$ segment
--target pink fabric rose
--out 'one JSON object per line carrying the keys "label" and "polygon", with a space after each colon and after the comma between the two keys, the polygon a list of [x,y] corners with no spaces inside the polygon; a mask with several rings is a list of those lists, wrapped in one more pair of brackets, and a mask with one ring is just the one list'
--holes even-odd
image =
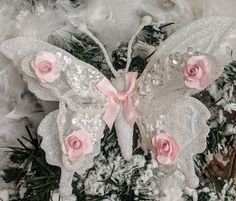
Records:
{"label": "pink fabric rose", "polygon": [[31,63],[36,75],[40,81],[40,82],[45,83],[51,83],[59,77],[60,77],[60,72],[61,70],[57,56],[50,52],[42,51],[36,54],[35,58]]}
{"label": "pink fabric rose", "polygon": [[176,161],[179,151],[179,147],[174,138],[169,135],[161,133],[157,135],[152,138],[152,145],[153,145],[152,149],[152,153],[155,160],[164,165],[174,165]]}
{"label": "pink fabric rose", "polygon": [[187,64],[184,70],[185,84],[187,87],[201,90],[208,86],[209,83],[211,79],[211,67],[206,57],[207,56],[201,55],[199,56],[193,56],[188,59]]}
{"label": "pink fabric rose", "polygon": [[64,153],[68,155],[68,156],[71,161],[75,161],[79,159],[83,155],[91,153],[93,150],[93,144],[94,144],[91,136],[88,132],[82,129],[74,131],[72,133],[67,136],[64,140],[64,144],[62,145],[62,149]]}

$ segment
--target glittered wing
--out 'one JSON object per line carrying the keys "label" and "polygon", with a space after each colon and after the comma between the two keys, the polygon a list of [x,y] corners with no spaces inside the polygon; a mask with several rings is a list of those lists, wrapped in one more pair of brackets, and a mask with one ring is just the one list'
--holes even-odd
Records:
{"label": "glittered wing", "polygon": [[191,23],[181,29],[172,35],[165,41],[159,47],[155,55],[160,58],[164,58],[166,62],[169,56],[169,55],[178,52],[180,53],[184,51],[189,47],[191,47],[195,50],[201,52],[212,55],[214,55],[220,46],[223,42],[229,32],[233,31],[233,26],[235,26],[235,21],[230,18],[219,16],[213,16],[215,17],[202,18]]}
{"label": "glittered wing", "polygon": [[206,138],[210,130],[206,122],[210,117],[210,112],[201,102],[194,98],[189,97],[182,100],[177,101],[176,104],[173,104],[168,113],[164,116],[163,120],[165,123],[164,129],[170,131],[176,140],[180,147],[180,151],[177,163],[178,163],[181,168],[183,173],[185,176],[185,181],[187,186],[191,188],[195,188],[199,185],[199,180],[195,173],[194,165],[193,156],[204,151],[206,147]]}
{"label": "glittered wing", "polygon": [[152,139],[157,133],[165,132],[172,136],[176,141],[180,149],[178,158],[176,163],[181,167],[182,171],[186,178],[186,185],[195,188],[198,184],[198,179],[196,175],[195,175],[193,159],[192,157],[196,154],[203,152],[206,146],[206,137],[209,131],[209,129],[206,123],[210,116],[208,109],[200,102],[197,99],[189,97],[177,100],[174,104],[172,103],[173,97],[170,95],[165,97],[165,104],[163,99],[161,99],[157,102],[162,104],[155,106],[153,104],[149,105],[152,111],[137,121],[140,132],[146,133],[142,137],[142,143],[143,147],[147,150],[152,150]]}
{"label": "glittered wing", "polygon": [[[151,58],[144,71],[137,82],[137,92],[133,99],[140,99],[140,102],[147,104],[152,101],[163,95],[177,91],[183,94],[192,94],[200,91],[199,90],[190,88],[185,85],[184,75],[183,71],[187,61],[191,56],[198,55],[205,55],[211,67],[211,74],[209,84],[220,76],[221,72],[223,71],[224,63],[221,56],[227,52],[221,50],[221,46],[224,42],[225,39],[232,30],[232,26],[236,24],[234,21],[228,18],[222,17],[211,17],[209,18],[204,18],[196,21],[188,25],[175,33],[165,40],[158,48]],[[224,55],[224,59],[228,57]],[[206,84],[201,90],[205,88]],[[136,107],[142,107],[141,105]]]}
{"label": "glittered wing", "polygon": [[[60,109],[52,112],[46,116],[40,124],[38,130],[38,134],[43,137],[41,147],[45,150],[47,163],[61,167],[60,193],[65,200],[75,200],[74,196],[72,196],[72,189],[71,185],[73,178],[74,172],[77,172],[79,174],[84,174],[86,170],[92,167],[94,163],[94,157],[100,153],[100,141],[103,136],[104,124],[101,119],[99,114],[87,113],[77,113],[66,108],[61,107]],[[93,144],[92,149],[89,153],[83,154],[75,161],[71,161],[69,155],[69,150],[65,154],[65,149],[64,149],[67,137],[74,131],[78,130],[83,129],[87,131],[91,138]],[[82,146],[82,148],[87,145],[83,144]]]}
{"label": "glittered wing", "polygon": [[[46,159],[49,164],[55,165],[70,170],[79,174],[83,174],[87,169],[92,167],[93,163],[94,157],[100,153],[100,141],[103,135],[104,125],[99,115],[89,114],[79,114],[72,111],[67,108],[63,115],[65,118],[65,125],[62,126],[64,131],[62,135],[60,134],[58,126],[58,119],[59,111],[57,110],[50,113],[46,116],[40,124],[38,130],[38,134],[43,137],[41,147],[45,150],[46,154]],[[70,163],[66,156],[62,150],[62,145],[66,136],[74,130],[78,130],[79,129],[83,129],[89,132],[92,137],[94,142],[93,151],[88,154],[83,156],[78,160],[76,162]]]}
{"label": "glittered wing", "polygon": [[[209,118],[209,112],[205,106],[195,99],[188,96],[206,88],[209,84],[220,76],[224,66],[219,56],[221,53],[220,48],[231,29],[234,24],[233,20],[223,17],[210,17],[212,18],[201,19],[188,25],[168,38],[157,50],[151,58],[146,68],[137,81],[136,89],[132,97],[135,108],[138,114],[137,124],[141,134],[141,143],[144,150],[152,150],[152,137],[164,131],[169,133],[173,136],[180,148],[180,152],[178,160],[178,164],[182,169],[186,177],[186,184],[190,187],[197,187],[198,179],[194,171],[194,166],[192,156],[203,151],[206,144],[206,136],[209,131],[205,121]],[[204,86],[190,87],[186,84],[185,71],[191,58],[200,60],[194,63],[194,70],[200,70],[196,80],[200,83],[200,77],[205,74],[207,79],[203,79]],[[192,81],[196,71],[192,71],[190,82]]]}
{"label": "glittered wing", "polygon": [[[60,166],[62,171],[61,172],[60,193],[65,200],[76,200],[72,195],[72,189],[71,184],[74,172],[82,174],[89,168],[93,166],[94,157],[100,153],[100,143],[105,125],[101,118],[106,106],[106,98],[96,87],[97,82],[101,80],[104,76],[97,69],[90,65],[77,59],[63,50],[47,43],[30,38],[25,38],[21,37],[8,40],[1,43],[1,50],[18,68],[20,65],[20,71],[23,75],[24,80],[28,83],[28,88],[38,97],[44,100],[59,101],[59,110],[53,112],[44,118],[38,129],[38,133],[43,137],[42,146],[46,153],[46,158],[49,164]],[[60,70],[55,80],[55,74],[48,76],[51,72],[57,72]],[[73,156],[74,148],[78,151]],[[40,59],[43,61],[38,65],[37,64]],[[39,67],[44,67],[40,69],[35,69]],[[35,70],[40,70],[40,74]]]}
{"label": "glittered wing", "polygon": [[[100,141],[103,136],[103,130],[105,126],[101,119],[101,115],[104,111],[106,104],[106,99],[104,96],[96,87],[97,82],[105,76],[94,67],[77,59],[65,51],[50,44],[31,38],[19,37],[9,40],[3,41],[0,46],[3,53],[17,66],[21,66],[21,72],[24,78],[27,82],[30,90],[38,97],[47,100],[53,100],[60,101],[59,114],[55,111],[47,116],[40,125],[39,130],[39,134],[46,138],[50,138],[52,140],[44,140],[44,143],[55,144],[54,140],[57,141],[56,133],[61,138],[67,133],[66,129],[77,127],[80,129],[84,129],[93,135],[94,139]],[[43,82],[37,74],[35,68],[32,64],[33,60],[36,64],[36,55],[40,52],[45,52],[50,53],[43,56],[43,62],[48,61],[53,54],[57,60],[56,65],[60,67],[60,75],[55,80],[48,82]],[[50,160],[52,164],[58,165],[58,152],[48,152],[53,155]],[[84,161],[83,160],[76,171],[83,171],[85,170],[81,167]],[[58,120],[60,118],[65,119],[65,124]],[[57,159],[56,162],[52,160]]]}
{"label": "glittered wing", "polygon": [[58,128],[57,123],[58,110],[57,110],[48,114],[43,120],[40,124],[40,125],[38,129],[38,134],[43,137],[42,143],[41,144],[41,148],[45,150],[46,154],[46,159],[49,164],[61,167],[63,166],[62,163],[62,152],[60,144]]}
{"label": "glittered wing", "polygon": [[[50,44],[42,41],[31,38],[18,37],[16,38],[4,41],[1,44],[1,50],[5,56],[13,61],[16,66],[21,66],[21,70],[24,78],[28,84],[29,89],[34,93],[40,98],[46,100],[57,100],[65,99],[74,101],[68,101],[71,107],[76,108],[80,107],[80,105],[96,105],[98,109],[101,109],[100,105],[104,105],[105,99],[103,95],[97,90],[95,85],[100,79],[104,77],[96,68],[88,64],[77,59],[70,54],[65,51]],[[55,81],[48,83],[42,83],[36,75],[35,70],[32,65],[32,61],[36,58],[37,53],[42,52],[42,51],[52,53],[59,60],[58,64],[60,67],[60,75]],[[70,103],[74,102],[74,104],[70,104]]]}
{"label": "glittered wing", "polygon": [[[220,53],[220,48],[228,33],[231,32],[231,28],[235,23],[231,19],[223,17],[212,17],[198,20],[188,25],[181,30],[176,32],[160,45],[155,53],[151,58],[143,73],[137,81],[136,91],[134,93],[133,98],[134,104],[139,116],[138,124],[142,138],[142,144],[144,148],[149,145],[146,139],[149,139],[149,135],[144,128],[147,127],[152,126],[145,122],[148,116],[165,114],[177,101],[182,99],[186,96],[193,94],[200,91],[199,89],[193,89],[186,86],[184,74],[184,68],[186,68],[186,63],[188,59],[196,55],[204,55],[211,68],[211,73],[208,85],[209,84],[219,77],[223,69],[222,59],[218,60]],[[202,91],[207,85],[201,88]]]}

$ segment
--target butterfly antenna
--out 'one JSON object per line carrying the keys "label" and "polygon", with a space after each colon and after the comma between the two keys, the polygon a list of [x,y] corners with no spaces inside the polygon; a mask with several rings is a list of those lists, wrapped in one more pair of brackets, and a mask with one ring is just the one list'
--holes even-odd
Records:
{"label": "butterfly antenna", "polygon": [[79,26],[78,24],[78,29],[84,33],[92,39],[101,49],[104,55],[106,61],[113,75],[117,78],[119,75],[113,66],[111,62],[108,54],[103,44],[90,32],[85,24],[80,24]]}
{"label": "butterfly antenna", "polygon": [[134,40],[142,29],[146,26],[150,24],[152,20],[151,16],[144,16],[142,19],[142,20],[136,32],[129,42],[128,46],[127,57],[127,61],[125,69],[125,72],[128,72],[130,65],[131,61],[132,61],[131,57],[132,51],[132,45]]}

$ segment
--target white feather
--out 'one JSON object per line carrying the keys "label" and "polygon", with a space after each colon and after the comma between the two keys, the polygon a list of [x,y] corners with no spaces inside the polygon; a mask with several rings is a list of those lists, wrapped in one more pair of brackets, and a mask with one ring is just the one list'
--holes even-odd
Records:
{"label": "white feather", "polygon": [[79,8],[69,10],[68,15],[70,18],[77,19],[77,24],[83,23],[87,24],[90,29],[97,34],[97,36],[101,41],[102,43],[106,45],[109,50],[113,50],[122,43],[127,43],[136,31],[139,24],[142,16],[147,15],[151,15],[155,23],[159,23],[174,22],[181,26],[194,20],[202,16],[203,14],[202,0],[198,1],[192,0],[151,0],[147,1],[143,0],[87,0],[78,7]]}
{"label": "white feather", "polygon": [[101,41],[104,44],[110,49],[112,50],[118,46],[122,42],[127,42],[132,36],[136,30],[139,24],[140,19],[136,12],[137,12],[137,8],[141,7],[142,0],[129,0],[131,1],[123,0],[112,0],[114,1],[106,0],[88,0],[68,15],[73,18],[77,18],[78,23],[83,23],[87,24],[90,29],[97,34],[97,36]]}
{"label": "white feather", "polygon": [[0,34],[0,41],[4,40],[9,37],[13,33],[15,25],[14,14],[14,9],[10,6],[8,5],[7,1],[0,1],[0,27],[1,25]]}
{"label": "white feather", "polygon": [[32,123],[36,126],[42,118],[36,109],[36,102],[29,99],[29,97],[22,98],[22,96],[26,90],[26,85],[22,78],[17,71],[17,69],[12,66],[1,54],[0,57],[0,129],[0,169],[2,169],[6,164],[9,155],[5,152],[7,146],[15,146],[19,145],[16,138],[21,138],[22,136],[26,136],[26,132],[25,127],[30,119]]}
{"label": "white feather", "polygon": [[[66,10],[59,4],[54,3],[56,2],[46,0],[38,1],[34,1],[33,0],[34,4],[29,1],[19,0],[9,0],[3,1],[0,1],[0,23],[1,27],[0,34],[0,41],[10,38],[20,36],[32,37],[36,38],[53,43],[56,41],[56,45],[66,49],[70,49],[70,44],[73,42],[77,42],[77,40],[73,35],[75,31],[68,20]],[[66,8],[69,9],[69,6]]]}

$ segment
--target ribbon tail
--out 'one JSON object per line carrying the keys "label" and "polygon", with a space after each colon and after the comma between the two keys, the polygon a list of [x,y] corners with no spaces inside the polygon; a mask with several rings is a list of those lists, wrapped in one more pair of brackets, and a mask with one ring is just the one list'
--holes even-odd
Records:
{"label": "ribbon tail", "polygon": [[103,119],[111,131],[111,129],[112,127],[117,115],[119,111],[120,106],[117,103],[112,100],[111,99],[108,103],[105,113],[103,115]]}
{"label": "ribbon tail", "polygon": [[127,121],[130,126],[133,127],[136,121],[137,121],[138,115],[132,103],[132,100],[129,96],[127,100],[124,104],[125,114],[125,116]]}

